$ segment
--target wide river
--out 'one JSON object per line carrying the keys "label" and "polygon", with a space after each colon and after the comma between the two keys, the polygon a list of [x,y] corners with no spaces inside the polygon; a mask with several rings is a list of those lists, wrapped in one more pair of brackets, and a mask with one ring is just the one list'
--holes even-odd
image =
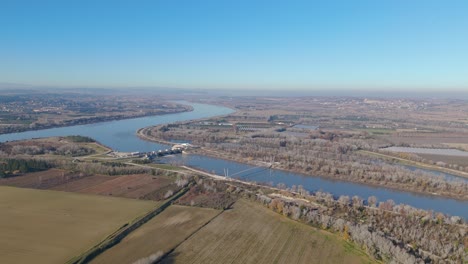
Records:
{"label": "wide river", "polygon": [[[245,164],[197,155],[176,155],[165,158],[164,162],[175,162],[212,172],[224,176],[224,169],[228,169],[231,176],[250,181],[267,182],[274,184],[283,183],[288,186],[301,185],[310,191],[320,190],[331,193],[336,196],[343,195],[357,195],[364,198],[374,195],[381,201],[391,199],[398,203],[404,203],[419,208],[437,211],[452,215],[458,215],[468,220],[468,201],[462,201],[434,196],[392,190],[380,187],[372,187],[365,185],[340,181],[336,181],[318,177],[286,172],[278,170],[266,170],[262,168],[258,168]],[[167,146],[143,140],[137,137],[136,130],[148,126],[229,114],[234,110],[224,107],[204,104],[186,103],[194,107],[193,112],[188,112],[157,116],[129,119],[68,127],[55,128],[42,130],[0,135],[0,142],[43,137],[73,135],[80,135],[92,137],[103,144],[120,151],[150,151],[168,147]]]}

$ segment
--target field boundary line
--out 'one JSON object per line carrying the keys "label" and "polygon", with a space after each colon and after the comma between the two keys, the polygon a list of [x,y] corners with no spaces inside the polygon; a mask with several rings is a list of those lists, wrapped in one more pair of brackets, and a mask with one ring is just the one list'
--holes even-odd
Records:
{"label": "field boundary line", "polygon": [[170,250],[162,255],[159,259],[159,260],[154,263],[159,263],[165,258],[171,254],[176,249],[189,239],[195,235],[197,233],[203,228],[209,224],[227,210],[221,210],[220,212],[204,224],[202,225],[193,232],[188,236],[176,245]]}
{"label": "field boundary line", "polygon": [[66,264],[78,264],[87,263],[100,254],[106,250],[112,247],[120,242],[124,238],[129,234],[162,212],[172,204],[172,202],[176,200],[185,194],[189,190],[190,186],[187,186],[180,191],[158,207],[153,209],[147,213],[142,216],[135,219],[125,224],[96,245],[86,251],[80,255],[73,258],[66,262]]}

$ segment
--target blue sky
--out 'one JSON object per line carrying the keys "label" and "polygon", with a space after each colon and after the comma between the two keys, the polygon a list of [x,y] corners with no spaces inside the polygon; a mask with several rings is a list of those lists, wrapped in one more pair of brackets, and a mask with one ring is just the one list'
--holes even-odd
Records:
{"label": "blue sky", "polygon": [[435,89],[468,90],[468,1],[395,0],[311,1],[243,1],[202,0],[132,1],[94,1],[0,0],[0,83],[23,83],[36,85],[102,87],[149,86],[190,88],[327,89],[387,89],[412,90]]}

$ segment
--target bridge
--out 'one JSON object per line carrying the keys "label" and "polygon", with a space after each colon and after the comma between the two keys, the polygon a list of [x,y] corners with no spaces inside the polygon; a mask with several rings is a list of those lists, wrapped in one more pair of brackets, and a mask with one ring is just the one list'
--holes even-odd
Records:
{"label": "bridge", "polygon": [[[270,170],[270,175],[271,173],[271,169],[273,165],[272,163],[266,163],[262,165],[259,165],[243,170],[237,172],[232,174],[229,174],[229,170],[228,168],[224,168],[224,177],[227,178],[233,178],[247,172],[249,173],[243,175],[243,177],[249,176],[268,170]],[[254,171],[256,170],[254,169],[260,169],[258,170]]]}

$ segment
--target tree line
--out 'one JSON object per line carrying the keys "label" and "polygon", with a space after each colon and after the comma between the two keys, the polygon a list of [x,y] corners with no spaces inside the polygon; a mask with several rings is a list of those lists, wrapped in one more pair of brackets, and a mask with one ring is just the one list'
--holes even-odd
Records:
{"label": "tree line", "polygon": [[11,176],[17,175],[21,173],[34,172],[39,171],[46,170],[54,166],[46,160],[38,159],[20,159],[12,158],[10,159],[0,159],[0,178],[13,177]]}
{"label": "tree line", "polygon": [[428,193],[435,193],[460,199],[468,199],[468,183],[461,181],[447,181],[442,177],[419,171],[415,172],[400,166],[390,165],[381,160],[360,154],[359,150],[375,150],[373,139],[361,134],[347,135],[342,132],[336,133],[317,131],[311,132],[308,138],[300,138],[271,130],[245,134],[227,133],[223,131],[196,129],[189,128],[185,125],[173,126],[166,132],[153,130],[153,136],[164,138],[191,140],[193,144],[218,151],[225,158],[243,162],[251,160],[273,163],[276,168],[312,175],[321,176],[336,179],[389,187],[399,189]]}

